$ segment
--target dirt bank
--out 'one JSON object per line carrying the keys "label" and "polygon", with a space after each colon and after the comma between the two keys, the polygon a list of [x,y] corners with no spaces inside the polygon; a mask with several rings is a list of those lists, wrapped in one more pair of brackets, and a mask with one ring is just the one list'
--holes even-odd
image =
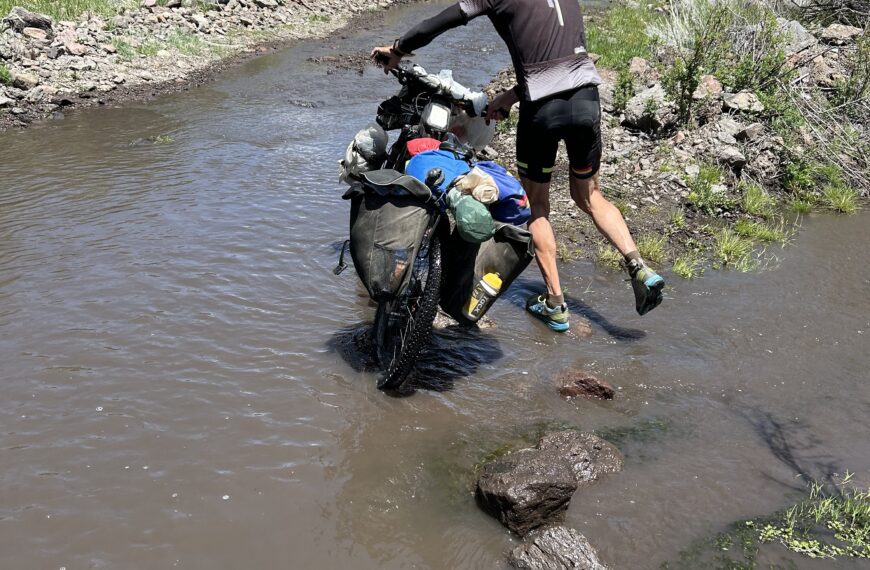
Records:
{"label": "dirt bank", "polygon": [[0,31],[0,130],[23,126],[74,107],[110,104],[150,98],[162,93],[184,90],[208,80],[229,66],[307,38],[339,34],[345,30],[365,28],[379,23],[383,9],[415,0],[382,0],[376,3],[365,0],[221,0],[213,3],[199,2],[195,7],[179,0],[144,0],[137,10],[124,10],[113,18],[85,13],[76,21],[45,20],[25,11],[13,10],[5,19]]}

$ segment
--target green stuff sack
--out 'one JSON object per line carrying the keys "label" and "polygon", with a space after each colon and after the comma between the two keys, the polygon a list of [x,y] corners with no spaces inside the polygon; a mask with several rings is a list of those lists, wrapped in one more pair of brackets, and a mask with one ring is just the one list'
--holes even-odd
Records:
{"label": "green stuff sack", "polygon": [[530,233],[522,227],[496,222],[494,236],[483,243],[474,244],[470,243],[460,235],[456,229],[448,236],[442,238],[442,263],[443,279],[440,293],[442,310],[463,325],[471,325],[488,311],[494,302],[489,304],[475,320],[468,319],[463,312],[475,286],[486,273],[498,273],[503,282],[496,299],[504,294],[513,282],[526,268],[534,257],[534,249]]}
{"label": "green stuff sack", "polygon": [[464,195],[456,190],[452,190],[448,193],[447,200],[448,204],[453,212],[458,235],[471,244],[480,244],[490,239],[495,234],[495,224],[488,208],[483,204],[469,195]]}

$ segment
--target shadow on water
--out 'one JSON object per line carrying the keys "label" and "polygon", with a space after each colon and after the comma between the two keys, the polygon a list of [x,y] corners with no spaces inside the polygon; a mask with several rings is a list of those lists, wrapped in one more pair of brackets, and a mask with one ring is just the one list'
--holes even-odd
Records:
{"label": "shadow on water", "polygon": [[739,412],[742,417],[748,421],[758,435],[767,446],[775,458],[801,477],[801,480],[783,481],[765,472],[764,476],[796,491],[805,491],[807,481],[823,482],[832,487],[836,486],[834,475],[841,470],[837,461],[829,456],[812,452],[824,443],[809,431],[808,427],[797,420],[789,421],[781,421],[769,412],[751,408],[746,408]]}
{"label": "shadow on water", "polygon": [[[590,305],[580,300],[573,298],[567,298],[566,302],[572,314],[581,316],[601,328],[611,337],[620,341],[631,342],[643,339],[647,335],[643,330],[625,327],[613,323]],[[542,281],[520,278],[513,283],[510,290],[502,298],[525,311],[526,300],[533,294],[545,290],[545,286]]]}
{"label": "shadow on water", "polygon": [[[479,329],[456,326],[450,326],[434,330],[430,341],[410,375],[406,390],[390,394],[398,397],[410,395],[418,389],[442,392],[452,390],[456,381],[473,375],[481,366],[495,362],[504,356],[498,341],[490,335]],[[371,324],[360,323],[338,330],[326,344],[332,351],[338,353],[357,372],[381,372],[370,336]]]}

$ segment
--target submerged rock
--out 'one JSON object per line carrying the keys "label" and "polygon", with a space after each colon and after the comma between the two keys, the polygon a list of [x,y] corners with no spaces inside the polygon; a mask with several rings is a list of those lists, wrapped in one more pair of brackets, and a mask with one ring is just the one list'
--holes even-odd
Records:
{"label": "submerged rock", "polygon": [[476,498],[481,508],[496,518],[510,530],[522,536],[535,529],[558,520],[562,517],[573,494],[579,486],[596,480],[603,475],[620,471],[623,466],[623,457],[616,447],[594,435],[570,431],[563,431],[545,435],[535,447],[517,451],[484,465],[477,482]]}
{"label": "submerged rock", "polygon": [[559,373],[556,377],[554,381],[561,396],[567,399],[571,399],[580,396],[590,397],[608,400],[613,399],[615,393],[614,389],[608,382],[601,380],[586,372],[579,370],[566,370]]}
{"label": "submerged rock", "polygon": [[601,563],[595,550],[584,536],[576,530],[560,526],[547,528],[534,534],[522,545],[514,549],[508,557],[509,563],[515,568],[522,570],[608,570],[608,567]]}

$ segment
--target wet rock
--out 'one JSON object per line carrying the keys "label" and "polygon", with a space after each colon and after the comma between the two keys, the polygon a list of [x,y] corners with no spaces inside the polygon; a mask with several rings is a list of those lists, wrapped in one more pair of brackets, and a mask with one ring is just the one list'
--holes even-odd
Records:
{"label": "wet rock", "polygon": [[513,567],[522,570],[608,570],[608,567],[601,563],[595,550],[584,536],[576,530],[561,526],[548,528],[535,533],[529,537],[523,545],[517,547],[509,554],[508,561]]}
{"label": "wet rock", "polygon": [[639,93],[630,99],[626,106],[624,124],[629,127],[649,132],[661,130],[675,125],[677,120],[674,104],[668,98],[662,86],[657,85]]}
{"label": "wet rock", "polygon": [[830,25],[822,32],[821,39],[828,44],[839,45],[844,45],[850,43],[863,33],[862,28],[835,23]]}
{"label": "wet rock", "polygon": [[694,100],[702,100],[708,98],[713,99],[717,99],[723,94],[723,86],[714,75],[703,75],[700,81],[692,96]]}
{"label": "wet rock", "polygon": [[764,106],[759,99],[754,93],[747,91],[743,91],[733,94],[725,94],[723,97],[724,106],[725,110],[744,112],[759,113],[764,111]]}
{"label": "wet rock", "polygon": [[14,7],[3,21],[14,29],[17,33],[23,33],[25,28],[36,28],[51,32],[53,25],[53,21],[49,16],[42,14],[28,11],[20,7]]}
{"label": "wet rock", "polygon": [[581,396],[590,397],[608,400],[613,399],[615,392],[614,388],[607,382],[599,379],[592,375],[584,371],[578,370],[566,370],[559,373],[554,380],[560,394],[564,398],[569,399]]}
{"label": "wet rock", "polygon": [[605,474],[621,471],[624,460],[615,446],[593,435],[570,431],[550,433],[543,437],[535,448],[519,450],[483,466],[476,488],[476,498],[481,508],[496,518],[512,531],[522,536],[535,529],[560,519],[563,515],[573,494],[579,486],[593,481]]}
{"label": "wet rock", "polygon": [[764,125],[760,123],[753,123],[735,134],[735,138],[739,141],[751,142],[761,137],[765,131]]}
{"label": "wet rock", "polygon": [[799,22],[782,18],[777,18],[780,33],[782,36],[786,53],[789,54],[798,53],[816,45],[818,43],[815,37],[802,26]]}

